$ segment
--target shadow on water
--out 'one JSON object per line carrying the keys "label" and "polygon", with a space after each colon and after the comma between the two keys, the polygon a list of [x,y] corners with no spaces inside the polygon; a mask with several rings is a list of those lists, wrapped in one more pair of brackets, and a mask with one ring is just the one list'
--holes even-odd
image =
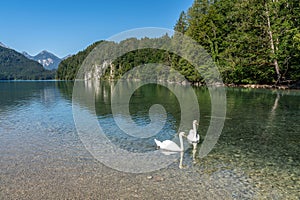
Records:
{"label": "shadow on water", "polygon": [[56,87],[57,84],[62,84],[62,83],[51,81],[1,81],[0,84],[1,91],[0,106],[0,112],[5,112],[27,106],[35,100],[36,100],[46,106],[50,106],[51,104],[55,104],[59,95],[59,92]]}
{"label": "shadow on water", "polygon": [[[167,120],[161,131],[155,136],[144,138],[134,137],[123,132],[116,123],[114,117],[118,117],[125,124],[127,120],[126,117],[120,113],[117,113],[117,116],[113,116],[111,106],[111,99],[114,83],[104,81],[100,83],[96,82],[86,82],[84,87],[86,88],[86,95],[95,95],[95,104],[96,114],[100,125],[109,140],[120,148],[133,152],[142,152],[153,151],[155,148],[154,138],[162,140],[176,138],[176,131],[179,125],[180,109],[176,97],[163,86],[151,84],[138,88],[133,94],[130,99],[129,111],[132,119],[135,124],[142,127],[148,125],[151,121],[149,117],[149,110],[152,105],[157,104],[163,105],[167,112]],[[80,105],[91,111],[91,108],[85,102],[78,99]],[[126,91],[127,87],[126,84],[122,84],[119,95],[122,96],[122,91]],[[95,92],[95,94],[91,93]]]}
{"label": "shadow on water", "polygon": [[231,120],[227,120],[222,134],[219,143],[225,145],[231,145],[237,151],[239,150],[244,152],[249,157],[261,158],[264,162],[276,164],[285,167],[289,159],[294,160],[299,163],[300,149],[296,146],[300,143],[298,119],[299,121],[300,111],[299,96],[287,95],[283,92],[266,90],[252,90],[232,89],[228,89],[227,93],[228,97],[227,116]]}
{"label": "shadow on water", "polygon": [[73,92],[74,81],[57,81],[55,84],[57,88],[58,88],[60,93],[63,98],[70,102],[72,101],[72,90]]}

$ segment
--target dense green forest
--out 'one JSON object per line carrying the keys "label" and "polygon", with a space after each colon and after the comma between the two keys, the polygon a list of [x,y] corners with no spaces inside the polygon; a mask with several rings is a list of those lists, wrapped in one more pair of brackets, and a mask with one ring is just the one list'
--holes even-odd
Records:
{"label": "dense green forest", "polygon": [[[137,48],[140,47],[147,46],[150,44],[158,44],[166,47],[171,46],[172,42],[172,38],[167,35],[160,38],[144,38],[140,39],[132,38],[127,39],[118,43],[103,41],[98,42],[90,46],[86,49],[71,57],[63,61],[59,66],[57,73],[57,79],[68,80],[74,80],[79,69],[87,55],[98,45],[101,43],[102,44],[96,48],[102,48],[101,51],[96,50],[97,53],[102,52],[110,56],[115,53],[119,51],[131,49],[139,49],[137,50],[133,50],[115,59],[111,63],[102,74],[98,74],[94,73],[94,77],[98,77],[101,76],[101,79],[117,79],[121,77],[128,71],[133,68],[144,64],[151,63],[158,63],[170,66],[178,71],[188,80],[193,83],[200,82],[204,82],[199,73],[185,60],[180,58],[179,56],[165,50],[160,49],[144,48]],[[99,68],[101,68],[101,64],[105,61],[93,61],[93,64],[98,63]],[[180,81],[175,79],[171,81]],[[149,76],[151,73],[149,71]]]}
{"label": "dense green forest", "polygon": [[200,44],[210,53],[217,64],[222,74],[224,81],[228,83],[267,83],[271,84],[300,79],[300,50],[299,46],[300,38],[300,6],[299,1],[291,0],[250,0],[246,1],[240,0],[221,0],[217,1],[201,0],[196,0],[193,5],[186,13],[182,13],[175,27],[176,31],[180,31],[196,40]]}
{"label": "dense green forest", "polygon": [[[207,50],[218,67],[223,79],[224,83],[245,84],[290,84],[300,80],[300,2],[293,0],[250,0],[246,1],[242,0],[195,0],[191,8],[186,11],[181,13],[174,27],[174,30],[192,38]],[[144,49],[131,52],[114,61],[113,66],[115,66],[114,77],[117,78],[130,69],[138,65],[151,62],[167,64],[181,73],[192,83],[203,82],[201,77],[187,61],[180,57],[161,50]],[[60,64],[57,74],[57,79],[74,79],[78,69],[84,59],[99,42],[90,46],[85,50],[67,59]],[[158,42],[160,39],[131,39],[131,43],[140,45],[144,42]],[[106,77],[110,76],[106,73]]]}
{"label": "dense green forest", "polygon": [[61,61],[57,70],[56,77],[56,79],[65,80],[74,80],[78,71],[79,67],[80,67],[84,60],[91,51],[98,45],[103,41],[98,41],[100,42],[96,42],[89,46],[84,50],[77,53],[77,54],[70,57],[66,59]]}
{"label": "dense green forest", "polygon": [[5,48],[0,46],[0,80],[37,80],[54,79],[55,77],[55,71],[53,71],[45,70],[42,65],[35,61],[31,60],[27,58],[23,55],[11,49]]}

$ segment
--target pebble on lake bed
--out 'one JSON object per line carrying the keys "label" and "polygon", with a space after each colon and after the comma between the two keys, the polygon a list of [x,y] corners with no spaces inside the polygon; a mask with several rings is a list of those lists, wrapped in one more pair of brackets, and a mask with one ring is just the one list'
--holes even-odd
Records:
{"label": "pebble on lake bed", "polygon": [[156,177],[151,176],[147,176],[148,181],[149,180],[153,180],[152,179],[157,182],[163,181],[165,179],[163,177],[159,176],[154,176]]}
{"label": "pebble on lake bed", "polygon": [[155,178],[154,176],[154,180],[157,182],[163,181],[164,179],[164,178],[160,176],[156,176]]}

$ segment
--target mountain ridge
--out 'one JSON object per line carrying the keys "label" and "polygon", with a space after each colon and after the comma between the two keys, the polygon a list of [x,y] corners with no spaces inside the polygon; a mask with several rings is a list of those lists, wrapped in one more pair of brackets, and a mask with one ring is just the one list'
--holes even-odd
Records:
{"label": "mountain ridge", "polygon": [[53,79],[55,76],[55,71],[53,70],[51,71],[44,69],[42,65],[37,62],[33,60],[29,59],[22,54],[12,49],[7,48],[0,46],[0,80],[38,80]]}
{"label": "mountain ridge", "polygon": [[0,46],[6,48],[10,49],[9,48],[9,47],[1,42],[0,41]]}
{"label": "mountain ridge", "polygon": [[58,57],[54,54],[46,50],[44,50],[34,56],[32,56],[23,50],[22,54],[29,59],[34,60],[41,64],[45,69],[50,70],[55,70],[59,67],[58,66],[63,59],[62,59]]}

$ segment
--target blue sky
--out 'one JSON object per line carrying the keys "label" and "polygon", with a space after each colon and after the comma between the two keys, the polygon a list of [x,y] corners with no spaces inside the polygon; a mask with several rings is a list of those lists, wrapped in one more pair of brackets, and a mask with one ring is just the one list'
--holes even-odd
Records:
{"label": "blue sky", "polygon": [[186,11],[192,4],[193,0],[88,0],[82,1],[60,0],[41,0],[37,1],[13,0],[4,0],[0,2],[0,41],[10,47],[19,51],[25,51],[32,55],[36,54],[43,50],[47,50],[61,57],[69,54],[73,54],[83,49],[93,42],[107,38],[120,32],[135,28],[146,27],[159,27],[172,29],[178,18],[181,11]]}

